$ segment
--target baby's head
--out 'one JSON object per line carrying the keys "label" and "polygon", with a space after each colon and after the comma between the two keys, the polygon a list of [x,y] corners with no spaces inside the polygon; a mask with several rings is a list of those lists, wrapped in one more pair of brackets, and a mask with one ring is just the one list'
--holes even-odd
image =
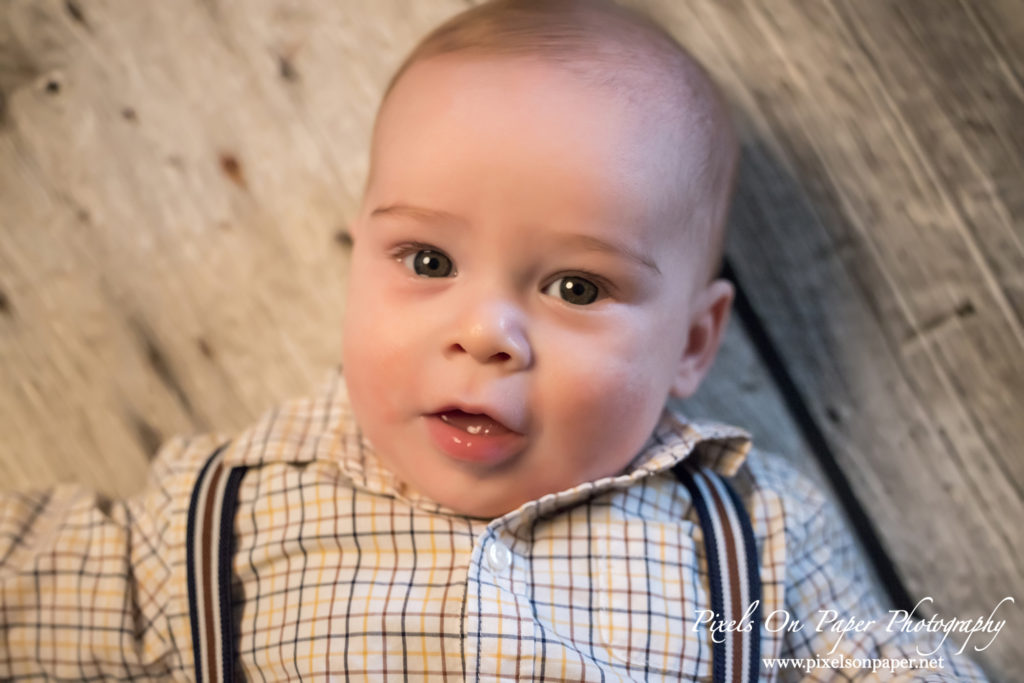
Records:
{"label": "baby's head", "polygon": [[400,69],[381,104],[373,136],[370,173],[360,212],[352,227],[354,244],[346,319],[344,366],[354,413],[382,462],[413,489],[460,513],[482,517],[498,516],[532,499],[624,470],[649,438],[668,395],[692,395],[714,361],[733,294],[729,283],[715,280],[736,159],[736,142],[723,104],[702,68],[656,25],[629,11],[598,0],[498,0],[462,13],[426,37]]}

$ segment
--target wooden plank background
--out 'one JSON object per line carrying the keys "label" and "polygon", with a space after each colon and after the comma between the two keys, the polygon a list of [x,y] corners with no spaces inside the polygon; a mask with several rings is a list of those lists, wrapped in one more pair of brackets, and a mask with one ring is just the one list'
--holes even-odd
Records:
{"label": "wooden plank background", "polygon": [[[728,254],[747,306],[732,328],[712,377],[687,410],[747,425],[763,447],[783,452],[837,492],[897,602],[934,596],[932,611],[946,617],[985,616],[1005,594],[1023,600],[1024,453],[1024,4],[1007,0],[684,1],[634,2],[661,20],[710,67],[736,106],[746,152]],[[5,0],[0,7],[0,477],[7,488],[76,480],[115,496],[137,490],[156,445],[174,433],[237,430],[276,401],[310,391],[338,358],[347,260],[346,225],[356,210],[373,112],[388,76],[416,39],[466,2],[218,0]],[[1003,681],[1024,669],[1024,655],[1012,647],[1024,634],[1021,604],[1003,608],[1006,631],[979,659],[994,677]]]}

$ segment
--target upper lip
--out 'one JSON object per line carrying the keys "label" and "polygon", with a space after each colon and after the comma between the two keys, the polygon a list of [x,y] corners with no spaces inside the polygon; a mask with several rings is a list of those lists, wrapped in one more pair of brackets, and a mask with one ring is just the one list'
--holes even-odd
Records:
{"label": "upper lip", "polygon": [[491,406],[485,406],[461,403],[452,403],[428,414],[435,415],[455,411],[460,411],[465,413],[483,415],[492,420],[498,423],[510,431],[521,434],[523,433],[523,428],[513,416],[507,411]]}

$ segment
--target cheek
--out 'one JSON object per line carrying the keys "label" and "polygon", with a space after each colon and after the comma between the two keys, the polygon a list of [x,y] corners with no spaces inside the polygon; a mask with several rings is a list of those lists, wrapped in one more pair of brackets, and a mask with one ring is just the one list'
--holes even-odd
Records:
{"label": "cheek", "polygon": [[659,357],[643,327],[637,325],[635,333],[609,335],[600,343],[601,336],[591,337],[585,351],[561,354],[561,358],[550,363],[545,404],[550,407],[549,415],[560,423],[551,427],[560,431],[559,447],[576,454],[572,467],[580,471],[604,475],[620,469],[632,458],[647,439],[659,416],[667,396],[670,380],[663,354]]}
{"label": "cheek", "polygon": [[656,323],[660,317],[649,310],[633,314],[610,317],[599,325],[567,335],[562,331],[555,331],[543,348],[547,371],[559,377],[556,381],[564,386],[564,390],[575,392],[598,401],[607,394],[637,397],[658,394],[663,387],[667,393],[679,354],[674,351],[679,342]]}
{"label": "cheek", "polygon": [[603,362],[596,358],[597,363],[571,380],[564,381],[561,385],[568,395],[564,397],[564,405],[575,405],[578,416],[584,421],[598,428],[604,423],[616,425],[611,429],[621,429],[622,422],[645,421],[643,417],[653,412],[659,412],[667,390],[661,386],[662,382],[643,371],[642,362],[634,363],[622,360],[608,361],[606,357]]}
{"label": "cheek", "polygon": [[558,468],[563,485],[574,485],[581,482],[614,475],[622,471],[640,450],[649,437],[662,410],[664,398],[651,383],[640,379],[627,363],[616,367],[606,365],[573,384],[563,384],[569,394],[561,398],[560,405],[572,408],[563,411],[559,417],[561,425],[553,427],[559,435],[554,444],[556,452],[563,454],[562,464]]}
{"label": "cheek", "polygon": [[408,358],[412,355],[408,319],[400,314],[384,283],[375,279],[373,270],[354,257],[347,300],[342,353],[342,363],[354,410],[362,417],[369,419],[377,412],[392,410],[394,392],[382,391],[381,387],[395,386],[408,372]]}
{"label": "cheek", "polygon": [[376,357],[393,353],[407,345],[413,323],[406,306],[408,297],[402,297],[396,287],[394,274],[390,271],[394,264],[377,261],[357,253],[353,255],[346,310],[345,326],[347,347],[351,344],[351,353]]}

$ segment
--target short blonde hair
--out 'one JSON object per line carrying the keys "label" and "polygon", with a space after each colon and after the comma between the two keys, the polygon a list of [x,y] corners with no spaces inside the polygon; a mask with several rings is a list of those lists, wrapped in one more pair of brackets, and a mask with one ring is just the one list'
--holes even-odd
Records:
{"label": "short blonde hair", "polygon": [[413,64],[439,56],[455,54],[483,57],[535,58],[562,67],[588,84],[611,90],[614,95],[644,108],[660,104],[666,118],[688,117],[698,122],[706,140],[706,158],[700,160],[699,182],[705,187],[710,199],[704,216],[688,216],[680,219],[704,224],[699,232],[707,241],[709,278],[717,274],[723,249],[726,217],[734,186],[739,148],[724,100],[701,64],[675,40],[673,36],[650,17],[609,0],[489,0],[452,17],[424,37],[405,58],[389,82],[381,102],[382,109],[392,90]]}

